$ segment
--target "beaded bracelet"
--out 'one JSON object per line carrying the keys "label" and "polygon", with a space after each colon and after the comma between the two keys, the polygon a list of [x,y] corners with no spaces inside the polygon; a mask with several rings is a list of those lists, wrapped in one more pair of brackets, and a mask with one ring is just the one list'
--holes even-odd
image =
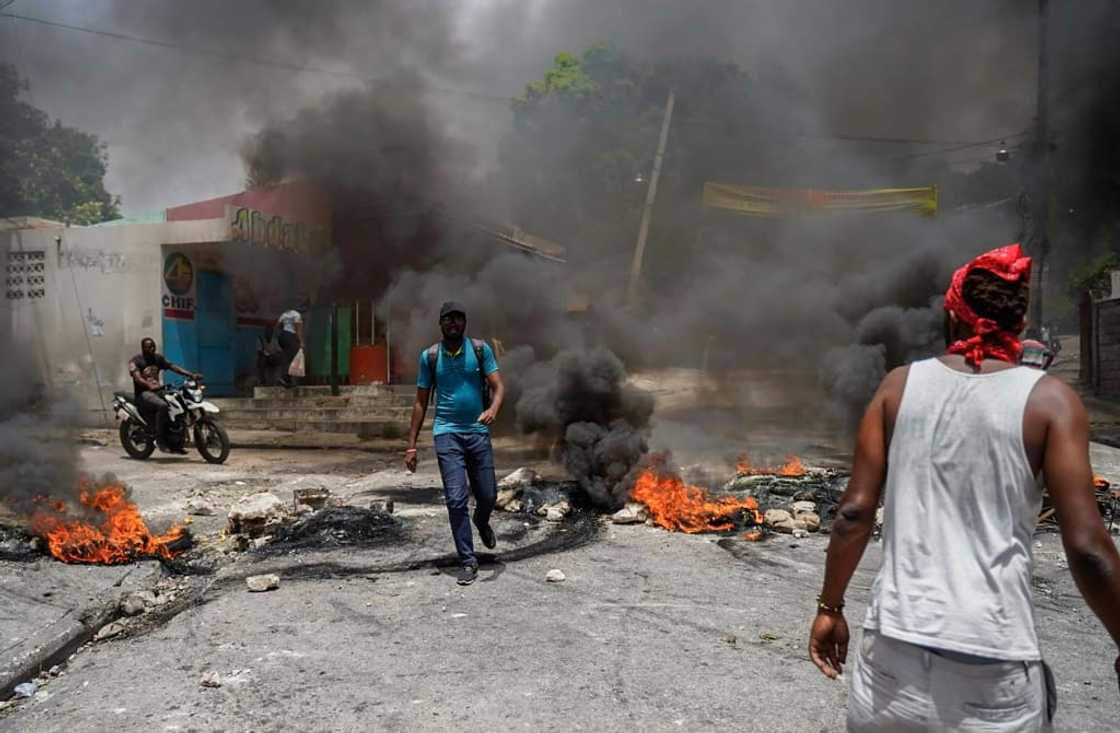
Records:
{"label": "beaded bracelet", "polygon": [[845,605],[841,602],[838,606],[833,606],[823,603],[820,596],[817,596],[817,602],[818,610],[836,614],[841,614]]}

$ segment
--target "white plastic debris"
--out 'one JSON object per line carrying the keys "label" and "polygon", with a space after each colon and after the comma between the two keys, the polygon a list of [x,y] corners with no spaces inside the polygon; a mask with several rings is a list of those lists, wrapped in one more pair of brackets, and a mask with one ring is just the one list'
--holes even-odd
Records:
{"label": "white plastic debris", "polygon": [[19,698],[30,698],[34,696],[38,690],[38,685],[34,682],[25,682],[14,687],[15,696]]}

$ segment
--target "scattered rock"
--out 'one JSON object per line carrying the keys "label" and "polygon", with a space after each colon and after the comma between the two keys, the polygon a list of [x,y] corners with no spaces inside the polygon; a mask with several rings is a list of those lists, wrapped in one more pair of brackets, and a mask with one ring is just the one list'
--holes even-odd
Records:
{"label": "scattered rock", "polygon": [[331,497],[331,491],[322,486],[315,488],[299,488],[293,490],[293,508],[298,510],[300,506],[307,506],[314,510],[323,508]]}
{"label": "scattered rock", "polygon": [[535,483],[539,477],[536,471],[530,468],[522,467],[512,472],[501,479],[498,483],[498,489],[505,489],[518,488],[522,489]]}
{"label": "scattered rock", "polygon": [[213,688],[220,688],[222,683],[219,673],[216,671],[207,671],[202,676],[200,680],[200,684],[202,687]]}
{"label": "scattered rock", "polygon": [[48,670],[48,675],[51,677],[58,677],[63,675],[63,672],[61,666],[56,664]]}
{"label": "scattered rock", "polygon": [[114,637],[125,631],[126,627],[122,622],[115,621],[101,627],[95,635],[93,640],[100,641]]}
{"label": "scattered rock", "polygon": [[780,509],[770,509],[765,512],[764,518],[764,522],[766,526],[780,532],[791,533],[798,527],[792,515],[788,511]]}
{"label": "scattered rock", "polygon": [[880,506],[877,508],[875,516],[875,527],[882,527],[884,522],[884,508]]}
{"label": "scattered rock", "polygon": [[561,522],[571,511],[571,504],[566,500],[562,500],[553,504],[547,504],[542,506],[537,509],[537,515],[545,517],[546,520],[552,522]]}
{"label": "scattered rock", "polygon": [[506,512],[519,512],[523,510],[523,505],[520,498],[526,488],[533,485],[538,479],[538,475],[534,470],[524,467],[516,470],[506,476],[498,482],[498,491],[496,499],[496,507]]}
{"label": "scattered rock", "polygon": [[803,525],[805,530],[809,532],[816,532],[820,529],[821,523],[819,515],[813,512],[806,512],[795,515],[795,523],[799,523]]}
{"label": "scattered rock", "polygon": [[187,502],[186,509],[187,513],[196,516],[211,516],[215,514],[215,508],[203,500],[193,499]]}
{"label": "scattered rock", "polygon": [[123,598],[120,604],[120,609],[123,614],[127,616],[136,616],[142,614],[152,606],[156,605],[157,601],[156,595],[150,591],[137,591],[128,594]]}
{"label": "scattered rock", "polygon": [[265,536],[258,537],[252,540],[252,546],[254,549],[258,549],[262,548],[272,541],[273,538],[272,535],[263,535]]}
{"label": "scattered rock", "polygon": [[547,572],[546,577],[546,582],[557,583],[563,582],[566,580],[566,576],[560,569],[552,569]]}
{"label": "scattered rock", "polygon": [[268,492],[261,492],[244,498],[237,502],[231,509],[228,515],[228,531],[232,534],[244,533],[253,537],[265,534],[267,526],[281,522],[286,513],[286,506],[282,500]]}
{"label": "scattered rock", "polygon": [[794,538],[802,539],[808,537],[809,532],[806,529],[796,528],[792,530],[792,534]]}
{"label": "scattered rock", "polygon": [[611,521],[616,524],[635,524],[645,522],[649,517],[648,509],[645,504],[638,502],[628,502],[623,508],[614,513],[611,517]]}
{"label": "scattered rock", "polygon": [[794,501],[791,505],[790,510],[795,519],[801,514],[817,512],[817,508],[815,503],[811,501]]}
{"label": "scattered rock", "polygon": [[263,592],[273,590],[279,588],[280,584],[280,579],[278,575],[274,574],[267,574],[263,575],[250,576],[246,578],[246,583],[250,592]]}

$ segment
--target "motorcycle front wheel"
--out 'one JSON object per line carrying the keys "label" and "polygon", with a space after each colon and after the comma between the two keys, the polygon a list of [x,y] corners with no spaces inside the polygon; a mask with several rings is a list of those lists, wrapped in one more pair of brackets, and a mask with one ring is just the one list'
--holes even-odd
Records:
{"label": "motorcycle front wheel", "polygon": [[156,447],[155,441],[144,426],[129,419],[120,423],[119,434],[121,443],[126,452],[132,459],[145,460],[151,456]]}
{"label": "motorcycle front wheel", "polygon": [[228,435],[221,425],[210,419],[205,419],[194,425],[194,442],[201,456],[209,463],[218,464],[224,463],[230,453],[231,445]]}

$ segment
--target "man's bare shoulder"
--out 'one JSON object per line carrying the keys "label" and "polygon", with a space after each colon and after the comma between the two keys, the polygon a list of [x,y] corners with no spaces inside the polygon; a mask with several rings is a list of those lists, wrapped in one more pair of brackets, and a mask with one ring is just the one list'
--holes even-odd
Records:
{"label": "man's bare shoulder", "polygon": [[1064,381],[1051,375],[1044,375],[1036,384],[1030,396],[1028,404],[1030,411],[1043,414],[1050,418],[1074,416],[1085,412],[1085,407],[1080,397],[1073,388]]}
{"label": "man's bare shoulder", "polygon": [[878,390],[879,396],[888,399],[899,399],[904,391],[909,371],[909,364],[892,369],[883,379]]}

